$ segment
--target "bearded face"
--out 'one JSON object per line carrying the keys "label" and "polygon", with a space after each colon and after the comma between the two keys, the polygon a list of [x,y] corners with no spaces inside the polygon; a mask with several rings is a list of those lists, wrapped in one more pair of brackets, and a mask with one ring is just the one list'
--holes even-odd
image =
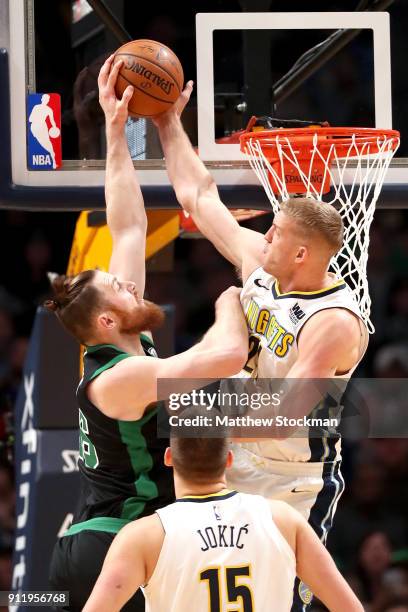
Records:
{"label": "bearded face", "polygon": [[113,309],[119,318],[120,319],[119,328],[120,333],[129,334],[137,334],[143,331],[153,331],[163,324],[165,317],[163,310],[156,304],[147,300],[140,300],[138,304],[130,311],[121,311],[117,309]]}
{"label": "bearded face", "polygon": [[100,305],[102,309],[108,313],[112,313],[117,325],[117,329],[120,333],[133,335],[138,334],[143,331],[151,331],[157,328],[163,324],[165,317],[163,310],[157,305],[152,302],[140,298],[137,291],[135,282],[129,281],[122,281],[112,274],[97,271],[95,281],[100,297]]}

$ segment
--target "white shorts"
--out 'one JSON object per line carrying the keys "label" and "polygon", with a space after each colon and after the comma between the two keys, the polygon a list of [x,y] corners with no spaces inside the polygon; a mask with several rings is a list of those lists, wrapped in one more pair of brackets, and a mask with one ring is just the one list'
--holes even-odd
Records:
{"label": "white shorts", "polygon": [[266,498],[285,501],[301,513],[311,524],[321,539],[325,541],[340,497],[344,489],[344,482],[340,472],[340,462],[308,462],[310,463],[276,461],[256,455],[238,444],[233,444],[234,461],[232,467],[227,470],[227,482],[229,487],[243,492],[262,495]]}

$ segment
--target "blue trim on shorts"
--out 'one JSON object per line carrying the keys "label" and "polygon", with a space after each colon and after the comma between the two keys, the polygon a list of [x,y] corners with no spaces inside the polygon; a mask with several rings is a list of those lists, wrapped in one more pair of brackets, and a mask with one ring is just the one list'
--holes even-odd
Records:
{"label": "blue trim on shorts", "polygon": [[[340,470],[341,462],[324,463],[322,476],[323,480],[323,486],[317,497],[315,502],[311,509],[308,522],[323,543],[326,544],[327,536],[333,524],[334,512],[336,504],[344,490],[344,482]],[[300,580],[296,578],[294,586],[294,597],[291,612],[307,612],[313,597],[309,599],[303,592],[303,599],[300,597],[299,590],[306,590]]]}

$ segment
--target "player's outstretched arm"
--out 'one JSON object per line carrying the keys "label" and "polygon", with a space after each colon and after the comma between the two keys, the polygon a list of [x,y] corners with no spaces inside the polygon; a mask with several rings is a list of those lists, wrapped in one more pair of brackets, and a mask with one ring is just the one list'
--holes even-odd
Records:
{"label": "player's outstretched arm", "polygon": [[352,590],[338,570],[331,556],[313,530],[300,513],[284,502],[271,501],[272,516],[276,525],[296,555],[296,574],[309,588],[315,596],[323,602],[330,612],[364,612],[364,609]]}
{"label": "player's outstretched arm", "polygon": [[117,99],[115,92],[115,84],[119,70],[123,62],[118,62],[113,66],[113,56],[110,56],[103,65],[98,78],[99,100],[105,114],[106,126],[107,153],[105,187],[105,192],[107,211],[107,222],[113,241],[113,247],[109,271],[124,280],[136,282],[138,294],[143,297],[145,282],[145,250],[147,222],[143,198],[129,151],[125,133],[125,126],[128,116],[128,104],[133,92],[133,87],[129,86],[124,92],[121,100]]}
{"label": "player's outstretched arm", "polygon": [[167,171],[179,202],[185,211],[191,214],[198,228],[230,262],[241,269],[244,277],[248,276],[257,266],[261,265],[262,252],[264,242],[260,234],[240,226],[219,198],[217,186],[207,169],[194,150],[182,125],[180,116],[191,95],[193,84],[189,81],[179,99],[171,109],[155,118],[154,122],[157,127],[165,156]]}
{"label": "player's outstretched arm", "polygon": [[[89,398],[103,413],[112,418],[123,420],[135,420],[142,417],[147,406],[157,400],[168,399],[164,390],[158,391],[158,381],[164,379],[183,379],[181,391],[188,392],[197,387],[196,379],[218,379],[231,376],[239,372],[246,362],[248,350],[248,335],[246,323],[239,299],[239,289],[231,286],[218,299],[216,305],[216,318],[214,323],[199,343],[187,351],[166,359],[136,356],[127,358],[102,374],[90,383],[88,390]],[[191,379],[191,387],[185,379]]]}
{"label": "player's outstretched arm", "polygon": [[140,587],[146,584],[152,573],[160,553],[164,537],[164,532],[158,517],[156,514],[140,519],[124,527],[117,535],[110,546],[99,577],[82,612],[119,612],[126,603]]}

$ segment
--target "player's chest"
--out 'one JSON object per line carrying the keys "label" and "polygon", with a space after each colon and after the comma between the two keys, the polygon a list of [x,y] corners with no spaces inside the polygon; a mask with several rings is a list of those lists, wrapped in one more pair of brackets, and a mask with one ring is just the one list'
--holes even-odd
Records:
{"label": "player's chest", "polygon": [[295,299],[279,300],[275,300],[271,294],[263,298],[250,294],[242,297],[242,305],[245,313],[249,334],[258,337],[264,349],[280,358],[285,357],[296,344],[297,331],[301,326],[306,314],[299,304]]}

